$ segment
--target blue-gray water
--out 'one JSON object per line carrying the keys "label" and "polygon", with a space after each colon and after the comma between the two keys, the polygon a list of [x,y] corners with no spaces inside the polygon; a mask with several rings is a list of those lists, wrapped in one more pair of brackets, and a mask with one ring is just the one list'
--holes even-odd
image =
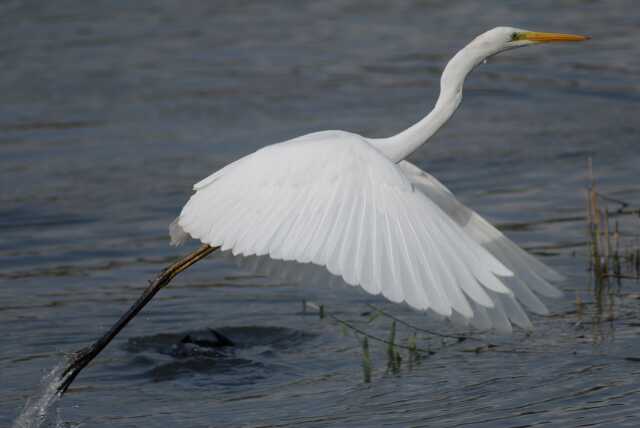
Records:
{"label": "blue-gray water", "polygon": [[[218,258],[203,261],[162,292],[76,381],[52,417],[62,426],[112,427],[423,426],[525,427],[637,426],[640,415],[640,363],[638,282],[626,281],[607,290],[604,304],[595,306],[587,254],[584,214],[587,157],[591,157],[601,191],[639,206],[640,12],[635,1],[347,1],[297,2],[210,1],[178,2],[158,0],[141,2],[7,1],[0,3],[0,286],[0,426],[10,425],[47,372],[71,351],[91,342],[125,310],[152,276],[167,263],[195,246],[168,248],[167,227],[189,195],[191,184],[231,161],[269,143],[320,129],[345,129],[371,136],[386,136],[411,124],[429,110],[437,94],[440,70],[453,53],[482,31],[498,25],[593,35],[589,43],[528,48],[505,53],[476,70],[466,83],[464,103],[449,125],[411,159],[446,183],[460,198],[567,276],[564,299],[548,302],[555,316],[535,319],[533,335],[486,339],[499,345],[494,352],[466,353],[479,344],[464,342],[409,366],[406,353],[399,373],[387,372],[386,347],[371,341],[372,384],[363,383],[361,346],[355,336],[329,319],[301,313],[301,300],[309,295],[297,286],[250,276]],[[368,322],[367,298],[336,290],[320,291],[309,298],[372,334],[387,338],[391,322],[383,316]],[[178,344],[186,334],[210,327],[227,333],[239,346],[219,351]],[[381,304],[386,310],[414,324],[445,331],[449,328],[403,306]],[[620,217],[625,234],[638,234],[640,219]],[[438,348],[440,344],[419,333],[417,346]],[[398,340],[404,344],[410,331],[398,325]],[[587,305],[576,314],[576,296]]]}

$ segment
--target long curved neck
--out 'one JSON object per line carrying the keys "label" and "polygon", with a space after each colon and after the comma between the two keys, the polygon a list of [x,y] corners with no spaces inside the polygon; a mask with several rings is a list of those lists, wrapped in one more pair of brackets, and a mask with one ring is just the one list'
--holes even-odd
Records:
{"label": "long curved neck", "polygon": [[377,139],[369,139],[370,143],[391,160],[397,162],[404,159],[425,143],[444,125],[457,109],[462,99],[462,91],[465,78],[477,65],[487,57],[471,43],[455,55],[446,66],[441,78],[440,95],[433,110],[424,118],[407,129],[389,138]]}

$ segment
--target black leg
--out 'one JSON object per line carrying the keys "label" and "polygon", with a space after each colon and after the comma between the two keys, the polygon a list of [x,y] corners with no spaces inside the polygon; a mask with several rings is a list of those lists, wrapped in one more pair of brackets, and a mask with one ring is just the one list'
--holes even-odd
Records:
{"label": "black leg", "polygon": [[140,311],[155,295],[158,291],[170,283],[174,277],[211,253],[217,250],[220,247],[212,247],[208,245],[203,245],[199,249],[176,262],[163,270],[149,285],[138,299],[122,317],[101,337],[93,344],[78,351],[73,354],[67,366],[61,376],[61,383],[57,390],[60,395],[64,394],[67,389],[81,370],[103,350],[110,342]]}

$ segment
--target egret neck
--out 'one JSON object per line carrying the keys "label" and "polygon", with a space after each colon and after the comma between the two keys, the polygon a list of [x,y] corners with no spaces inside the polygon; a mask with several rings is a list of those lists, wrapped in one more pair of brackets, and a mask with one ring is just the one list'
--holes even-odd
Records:
{"label": "egret neck", "polygon": [[462,91],[465,78],[475,67],[499,51],[489,46],[482,50],[483,46],[474,40],[451,59],[444,70],[441,79],[439,97],[433,110],[424,118],[405,130],[389,138],[369,139],[370,143],[387,157],[394,162],[399,162],[407,157],[425,143],[445,124],[458,108],[462,100]]}

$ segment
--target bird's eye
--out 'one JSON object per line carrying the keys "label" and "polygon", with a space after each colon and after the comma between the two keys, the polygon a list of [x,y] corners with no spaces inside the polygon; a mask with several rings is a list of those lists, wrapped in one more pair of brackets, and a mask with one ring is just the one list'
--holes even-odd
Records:
{"label": "bird's eye", "polygon": [[513,32],[511,35],[511,41],[515,41],[518,40],[518,34],[517,32]]}

